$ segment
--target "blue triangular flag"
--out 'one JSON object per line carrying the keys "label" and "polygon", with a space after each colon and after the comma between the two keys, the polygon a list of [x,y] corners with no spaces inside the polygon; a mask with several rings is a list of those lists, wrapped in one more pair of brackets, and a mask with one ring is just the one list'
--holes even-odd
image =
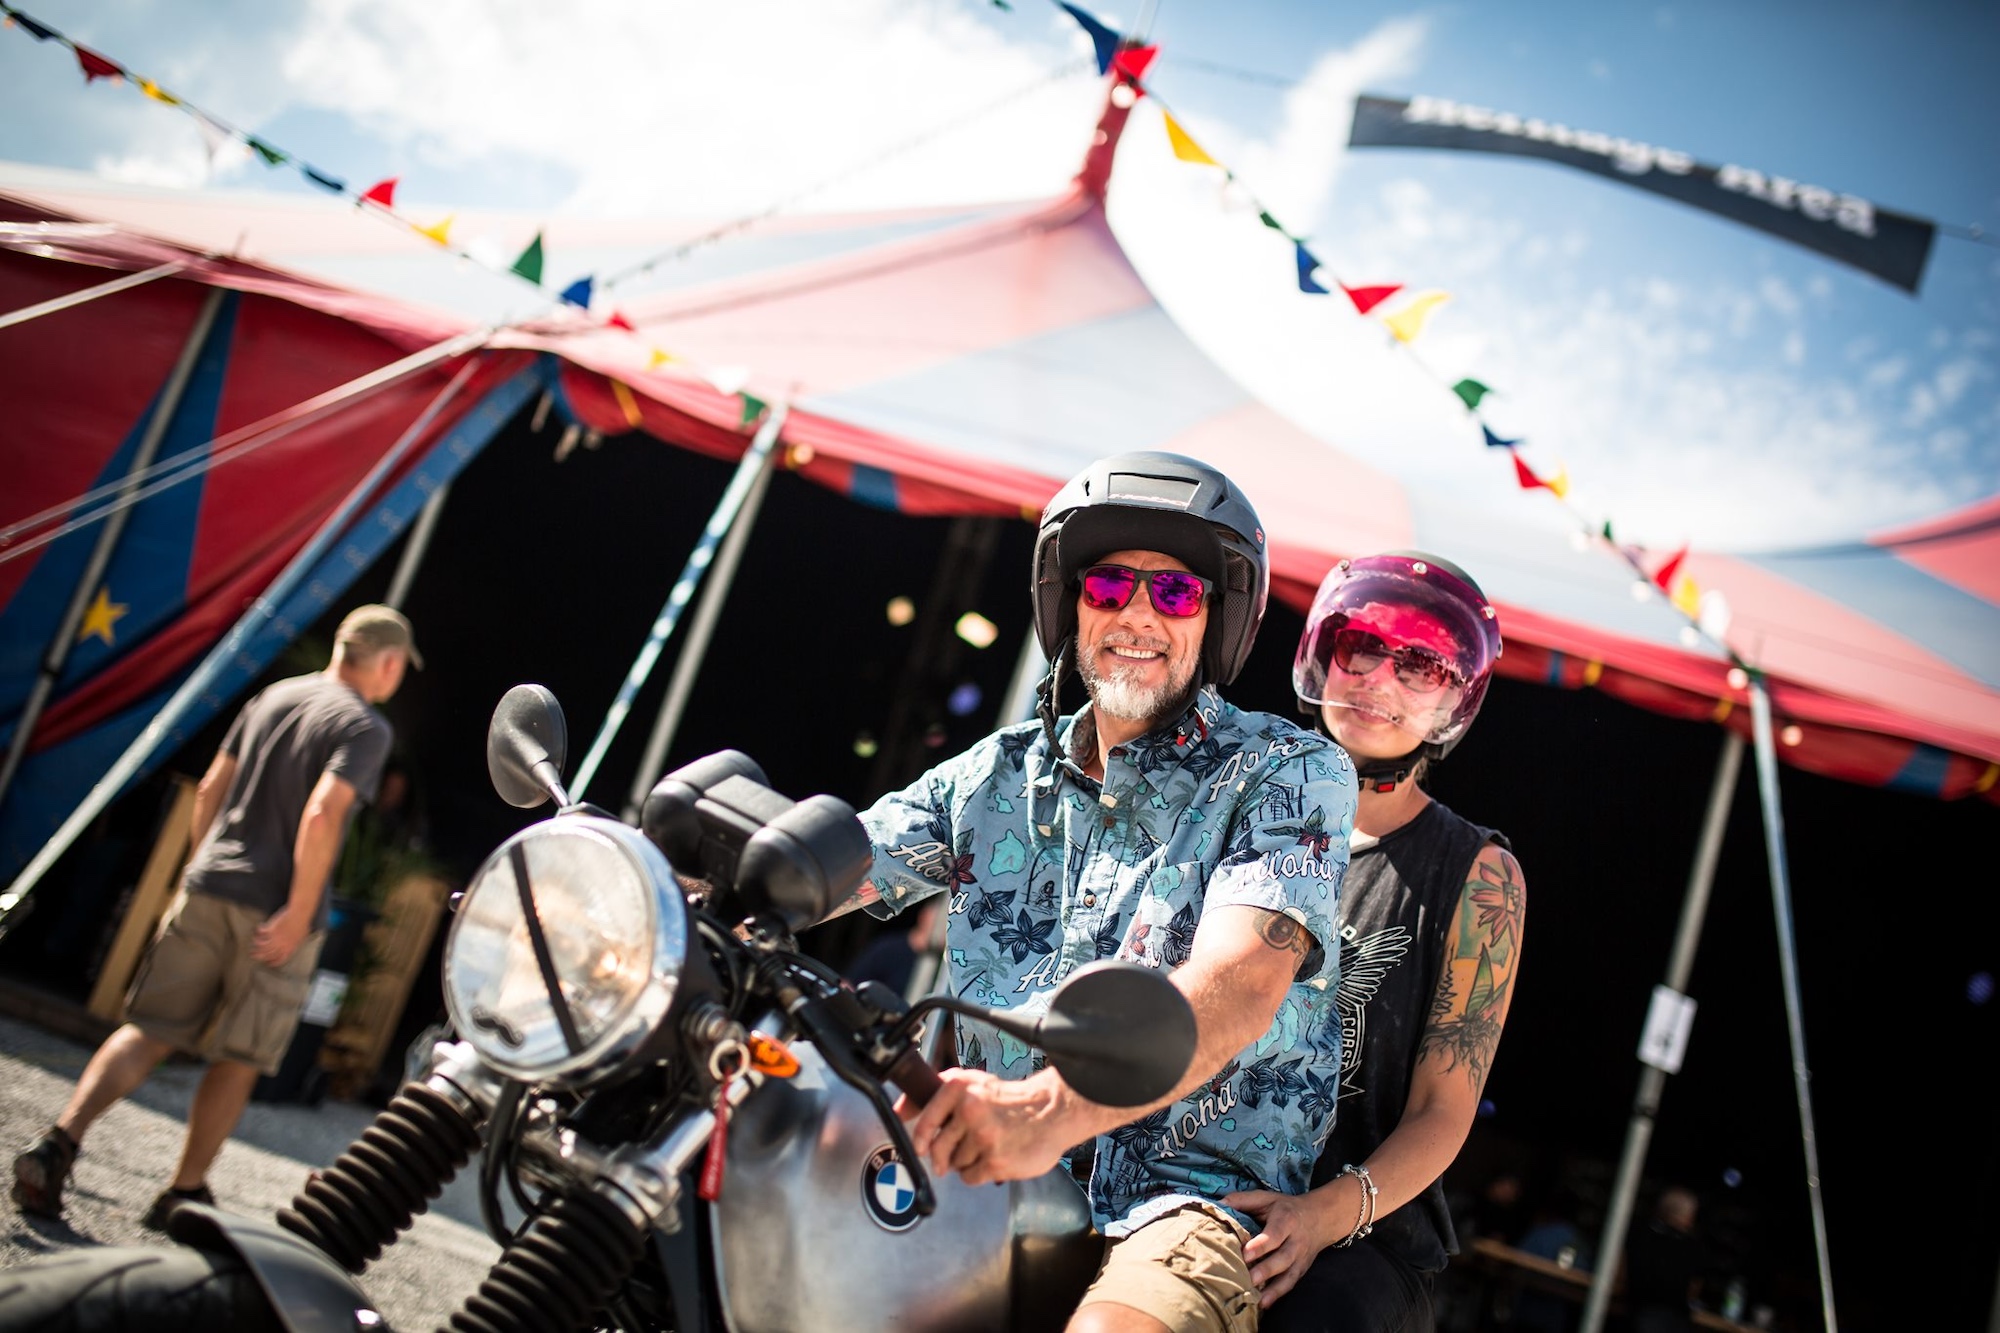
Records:
{"label": "blue triangular flag", "polygon": [[577,280],[564,289],[560,296],[563,301],[583,309],[588,309],[591,301],[594,282],[589,275]]}
{"label": "blue triangular flag", "polygon": [[1314,279],[1313,273],[1320,263],[1306,248],[1303,243],[1295,242],[1299,285],[1301,291],[1308,294],[1328,294],[1329,290]]}
{"label": "blue triangular flag", "polygon": [[1503,439],[1495,434],[1491,429],[1482,422],[1481,426],[1486,446],[1491,447],[1513,448],[1522,442],[1520,439],[1511,440]]}
{"label": "blue triangular flag", "polygon": [[347,187],[343,181],[324,174],[308,166],[302,165],[300,169],[307,178],[316,184],[330,191],[343,194],[347,192]]}
{"label": "blue triangular flag", "polygon": [[1103,75],[1109,72],[1112,60],[1120,44],[1121,39],[1119,34],[1088,13],[1074,5],[1058,0],[1059,7],[1071,15],[1088,34],[1094,46],[1099,73]]}

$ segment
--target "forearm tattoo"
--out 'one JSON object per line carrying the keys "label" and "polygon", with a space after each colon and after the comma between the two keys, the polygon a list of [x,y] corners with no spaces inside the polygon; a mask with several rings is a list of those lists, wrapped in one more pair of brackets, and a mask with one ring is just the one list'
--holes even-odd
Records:
{"label": "forearm tattoo", "polygon": [[1441,1057],[1448,1067],[1464,1069],[1476,1093],[1482,1089],[1501,1035],[1515,973],[1525,907],[1525,888],[1517,860],[1502,849],[1494,866],[1486,857],[1475,863],[1473,877],[1463,886],[1454,948],[1441,971],[1418,1058]]}

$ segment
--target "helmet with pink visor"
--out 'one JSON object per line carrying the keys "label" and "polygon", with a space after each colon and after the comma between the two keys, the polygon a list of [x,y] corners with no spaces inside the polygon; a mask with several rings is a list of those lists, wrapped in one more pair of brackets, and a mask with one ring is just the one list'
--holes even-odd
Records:
{"label": "helmet with pink visor", "polygon": [[1496,611],[1470,576],[1450,562],[1422,552],[1399,551],[1339,562],[1325,577],[1312,604],[1293,664],[1293,683],[1302,709],[1318,713],[1323,706],[1353,709],[1395,726],[1419,743],[1413,753],[1394,760],[1358,761],[1362,778],[1401,780],[1420,758],[1442,759],[1466,733],[1480,708],[1503,646]]}

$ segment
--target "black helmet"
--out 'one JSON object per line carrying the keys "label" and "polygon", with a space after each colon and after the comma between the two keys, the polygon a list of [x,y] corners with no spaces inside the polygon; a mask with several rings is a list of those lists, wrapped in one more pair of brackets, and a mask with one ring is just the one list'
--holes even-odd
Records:
{"label": "black helmet", "polygon": [[1503,647],[1497,613],[1471,576],[1448,560],[1420,551],[1398,551],[1339,562],[1325,577],[1315,597],[1294,659],[1293,678],[1302,711],[1319,714],[1319,704],[1347,705],[1345,680],[1365,675],[1338,658],[1341,631],[1368,607],[1391,607],[1417,612],[1442,628],[1453,652],[1435,654],[1446,680],[1432,705],[1394,719],[1421,743],[1413,754],[1394,760],[1370,761],[1359,769],[1364,780],[1400,768],[1393,780],[1400,781],[1416,758],[1442,759],[1460,741],[1477,715]]}
{"label": "black helmet", "polygon": [[1077,630],[1076,580],[1084,568],[1119,550],[1151,550],[1172,556],[1209,581],[1213,591],[1201,656],[1204,679],[1216,684],[1231,683],[1247,659],[1269,597],[1269,565],[1265,534],[1250,503],[1226,476],[1198,460],[1162,452],[1132,452],[1098,460],[1064,486],[1044,509],[1034,551],[1034,624],[1043,654],[1053,663]]}

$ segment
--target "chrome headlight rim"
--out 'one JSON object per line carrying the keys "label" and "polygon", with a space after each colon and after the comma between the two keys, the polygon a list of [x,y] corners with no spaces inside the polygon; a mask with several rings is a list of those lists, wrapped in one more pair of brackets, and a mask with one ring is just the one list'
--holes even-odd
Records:
{"label": "chrome headlight rim", "polygon": [[[489,1066],[509,1078],[528,1083],[582,1088],[619,1071],[659,1028],[679,996],[690,946],[690,922],[673,869],[659,849],[639,831],[614,820],[590,815],[565,815],[529,826],[502,842],[472,876],[448,935],[443,958],[443,989],[447,1010],[455,1031]],[[644,977],[625,994],[595,1034],[554,1059],[523,1060],[509,1055],[503,1044],[470,1020],[472,1001],[463,991],[458,971],[461,940],[474,916],[475,897],[499,867],[507,867],[508,892],[515,892],[512,867],[518,847],[522,856],[549,838],[583,837],[607,844],[637,872],[648,950]],[[538,916],[546,909],[537,897]]]}

